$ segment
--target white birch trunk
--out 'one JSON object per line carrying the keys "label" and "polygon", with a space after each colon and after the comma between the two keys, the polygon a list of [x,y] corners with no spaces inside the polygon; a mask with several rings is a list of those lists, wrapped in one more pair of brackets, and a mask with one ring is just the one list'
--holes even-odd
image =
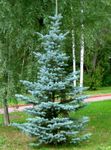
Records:
{"label": "white birch trunk", "polygon": [[[75,36],[73,28],[72,31],[72,48],[73,62],[73,76],[76,70],[76,63],[75,50]],[[76,80],[73,81],[74,87],[76,87]]]}
{"label": "white birch trunk", "polygon": [[84,36],[83,32],[84,26],[82,23],[81,28],[81,45],[80,58],[80,87],[83,87],[83,82],[84,68],[84,49],[85,51],[84,44]]}
{"label": "white birch trunk", "polygon": [[[74,73],[75,75],[76,67],[76,61],[75,48],[75,35],[73,27],[74,29],[74,18],[72,16],[72,52],[73,66],[73,74],[75,77]],[[76,87],[76,80],[74,80],[73,83],[74,87]],[[71,5],[71,11],[73,15],[73,7]]]}
{"label": "white birch trunk", "polygon": [[58,14],[58,0],[56,0],[56,6],[55,13],[57,17]]}

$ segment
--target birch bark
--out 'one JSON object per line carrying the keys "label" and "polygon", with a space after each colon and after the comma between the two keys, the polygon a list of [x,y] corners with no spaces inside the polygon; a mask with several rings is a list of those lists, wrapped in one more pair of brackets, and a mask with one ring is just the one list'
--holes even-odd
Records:
{"label": "birch bark", "polygon": [[[75,38],[74,25],[74,20],[72,15],[72,52],[73,66],[73,76],[76,70],[76,61],[75,48]],[[73,81],[74,87],[76,87],[76,80]],[[73,7],[71,5],[71,12],[73,15]]]}
{"label": "birch bark", "polygon": [[[83,83],[84,71],[84,53],[85,49],[84,42],[84,27],[83,20],[81,17],[81,34],[80,43],[81,47],[80,54],[80,87],[83,87]],[[81,9],[81,15],[83,18],[83,9]]]}
{"label": "birch bark", "polygon": [[80,87],[83,87],[83,83],[84,71],[84,49],[85,51],[84,42],[84,36],[83,32],[84,26],[82,23],[81,28],[81,40],[80,38],[81,42],[81,46],[80,57]]}
{"label": "birch bark", "polygon": [[[75,73],[76,69],[76,62],[75,49],[75,36],[73,28],[72,30],[72,48],[73,62],[73,75]],[[74,87],[76,87],[76,80],[73,81]]]}

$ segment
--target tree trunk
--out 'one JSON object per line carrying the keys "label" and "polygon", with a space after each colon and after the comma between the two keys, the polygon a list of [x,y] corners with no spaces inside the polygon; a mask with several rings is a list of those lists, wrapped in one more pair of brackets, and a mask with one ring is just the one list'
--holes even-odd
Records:
{"label": "tree trunk", "polygon": [[58,14],[58,0],[56,0],[55,3],[56,3],[56,7],[55,11],[56,17]]}
{"label": "tree trunk", "polygon": [[83,87],[83,81],[84,67],[84,36],[83,31],[84,25],[82,23],[81,28],[81,46],[80,59],[80,87]]}
{"label": "tree trunk", "polygon": [[[76,64],[75,51],[75,39],[74,30],[72,30],[72,47],[73,61],[73,76],[76,70]],[[76,87],[76,80],[73,81],[74,87]]]}
{"label": "tree trunk", "polygon": [[21,78],[23,78],[23,74],[25,61],[25,57],[26,51],[24,50],[22,63],[21,72]]}
{"label": "tree trunk", "polygon": [[81,44],[80,42],[81,46],[80,55],[80,87],[83,87],[83,82],[84,68],[84,48],[85,50],[84,45],[84,28],[83,17],[84,13],[83,15],[84,12],[83,7],[83,1],[81,1],[81,36],[80,40]]}
{"label": "tree trunk", "polygon": [[4,99],[3,102],[4,114],[4,125],[7,126],[11,123],[10,122],[8,110],[7,99]]}
{"label": "tree trunk", "polygon": [[[76,70],[76,61],[75,48],[75,34],[74,29],[75,31],[74,24],[74,19],[72,15],[72,49],[73,63],[73,76]],[[74,87],[76,87],[76,80],[74,80],[73,83]],[[71,4],[71,12],[73,15],[73,8]]]}
{"label": "tree trunk", "polygon": [[92,64],[92,68],[93,72],[95,71],[97,63],[97,60],[98,52],[95,52],[93,58]]}

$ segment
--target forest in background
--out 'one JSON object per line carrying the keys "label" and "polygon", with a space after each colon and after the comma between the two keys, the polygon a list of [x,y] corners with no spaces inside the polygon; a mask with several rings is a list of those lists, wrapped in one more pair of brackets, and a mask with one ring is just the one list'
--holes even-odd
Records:
{"label": "forest in background", "polygon": [[[26,80],[35,81],[37,78],[37,63],[32,51],[42,51],[36,32],[40,32],[44,34],[49,30],[47,25],[49,22],[48,16],[53,15],[55,10],[55,1],[51,0],[0,0],[0,88],[1,98],[5,99],[13,97],[16,93],[20,93],[23,89],[22,85],[20,84],[19,80]],[[58,10],[63,16],[62,25],[62,31],[69,31],[69,34],[64,46],[64,51],[70,56],[69,63],[70,68],[66,68],[67,72],[71,72],[73,67],[72,49],[72,38],[71,31],[74,30],[75,34],[75,39],[76,61],[76,69],[79,70],[80,68],[80,47],[81,27],[81,23],[85,24],[84,25],[85,53],[84,62],[84,86],[87,86],[91,89],[95,89],[101,86],[111,86],[111,76],[110,78],[111,70],[111,49],[110,51],[111,43],[111,20],[110,16],[111,12],[111,0],[95,0],[91,1],[87,0],[60,0]],[[81,15],[81,9],[85,10]]]}

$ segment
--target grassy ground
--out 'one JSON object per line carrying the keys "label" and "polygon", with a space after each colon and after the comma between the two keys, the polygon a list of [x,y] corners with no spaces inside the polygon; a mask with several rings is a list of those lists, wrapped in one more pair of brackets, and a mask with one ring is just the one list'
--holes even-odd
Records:
{"label": "grassy ground", "polygon": [[[104,101],[100,102],[95,102],[90,104],[84,109],[78,112],[76,115],[79,116],[85,115],[90,117],[90,121],[87,130],[92,133],[92,136],[90,140],[77,147],[70,146],[66,146],[54,147],[55,146],[49,147],[45,146],[38,148],[35,149],[38,150],[36,149],[45,150],[111,150],[111,101]],[[34,150],[34,149],[29,147],[28,144],[30,140],[30,138],[26,136],[17,129],[12,127],[3,127],[1,123],[0,128],[0,150]],[[11,113],[10,117],[12,122],[24,122],[24,121],[27,117],[27,115],[21,112],[17,113]],[[2,122],[2,114],[0,117],[0,122]],[[71,115],[75,115],[73,112]]]}
{"label": "grassy ground", "polygon": [[85,91],[85,94],[92,95],[106,94],[111,94],[111,87],[101,87],[96,90],[92,90],[94,91],[89,90]]}

